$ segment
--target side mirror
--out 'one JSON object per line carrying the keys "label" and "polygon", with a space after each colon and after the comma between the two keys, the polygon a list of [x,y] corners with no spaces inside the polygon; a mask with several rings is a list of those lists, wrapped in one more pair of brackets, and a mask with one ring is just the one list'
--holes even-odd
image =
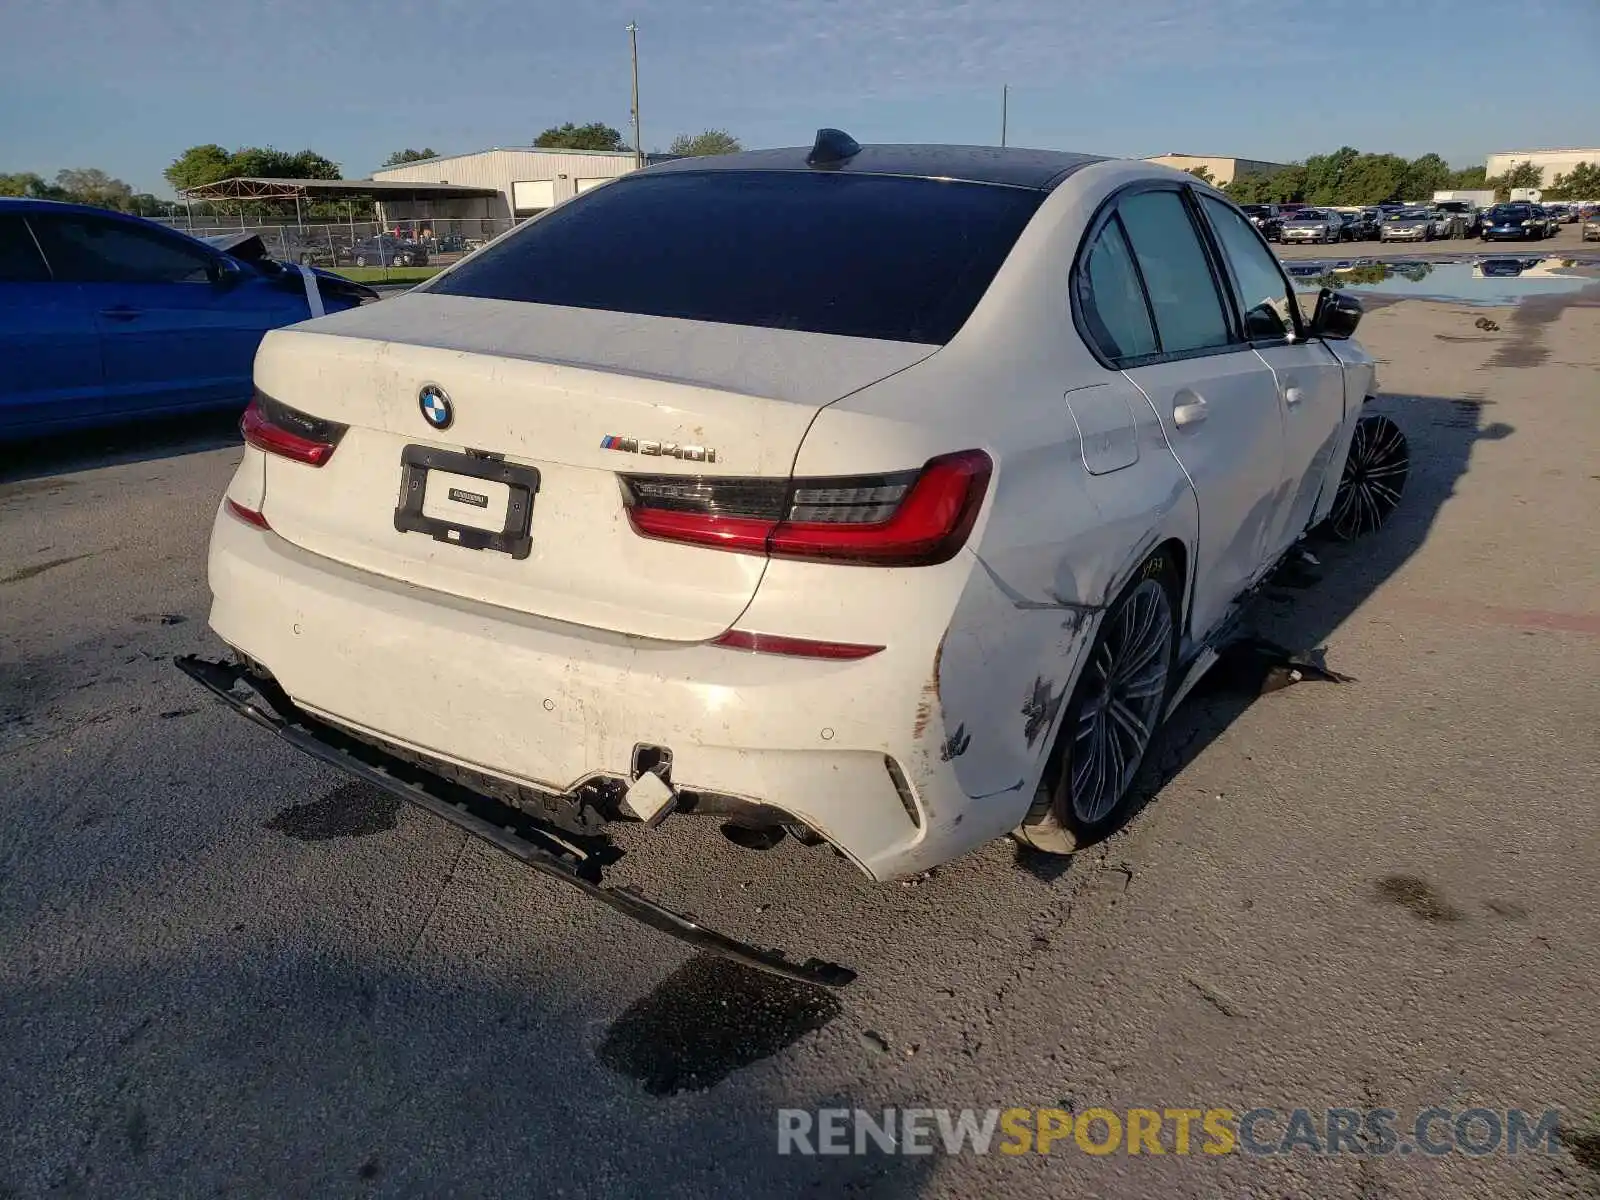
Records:
{"label": "side mirror", "polygon": [[239,282],[243,275],[242,268],[233,260],[225,256],[218,256],[212,263],[207,272],[209,280],[213,285],[223,288],[230,288]]}
{"label": "side mirror", "polygon": [[1310,336],[1344,340],[1353,336],[1364,312],[1363,307],[1358,297],[1323,286],[1319,293],[1310,325]]}

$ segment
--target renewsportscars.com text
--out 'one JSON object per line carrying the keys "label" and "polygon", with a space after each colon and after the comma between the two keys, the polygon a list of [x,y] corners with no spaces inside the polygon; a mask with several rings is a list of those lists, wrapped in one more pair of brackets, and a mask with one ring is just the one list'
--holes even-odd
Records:
{"label": "renewsportscars.com text", "polygon": [[1089,1108],[1077,1113],[1058,1108],[886,1108],[877,1110],[835,1108],[777,1110],[777,1138],[779,1155],[949,1154],[1006,1155],[1077,1153],[1092,1155],[1243,1155],[1269,1157],[1289,1154],[1390,1156],[1413,1155],[1558,1153],[1559,1110],[1425,1108],[1408,1117],[1390,1108],[1252,1108],[1241,1112],[1230,1108]]}

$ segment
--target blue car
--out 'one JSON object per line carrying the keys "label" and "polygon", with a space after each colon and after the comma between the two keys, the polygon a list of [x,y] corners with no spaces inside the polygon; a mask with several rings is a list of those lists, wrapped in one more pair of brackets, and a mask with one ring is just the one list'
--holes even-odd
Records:
{"label": "blue car", "polygon": [[1533,204],[1519,203],[1497,204],[1484,215],[1480,228],[1480,237],[1482,241],[1501,240],[1541,240],[1548,236],[1549,231],[1543,211]]}
{"label": "blue car", "polygon": [[[250,395],[253,358],[264,332],[311,317],[312,299],[301,269],[267,259],[258,239],[246,238],[224,250],[156,223],[92,207],[38,200],[0,198],[0,409],[0,442],[160,415],[244,405]],[[316,272],[316,293],[325,312],[343,310],[377,297],[372,290],[326,272]]]}

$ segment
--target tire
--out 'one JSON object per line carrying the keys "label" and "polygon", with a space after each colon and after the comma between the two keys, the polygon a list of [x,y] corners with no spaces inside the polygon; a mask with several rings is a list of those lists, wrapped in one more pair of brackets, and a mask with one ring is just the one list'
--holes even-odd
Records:
{"label": "tire", "polygon": [[366,267],[366,259],[364,255],[357,255],[354,260],[354,265],[358,267]]}
{"label": "tire", "polygon": [[1373,412],[1358,419],[1335,499],[1325,523],[1326,530],[1336,539],[1346,541],[1374,532],[1384,524],[1401,500],[1409,474],[1409,446],[1403,431],[1388,417]]}
{"label": "tire", "polygon": [[[1031,808],[1013,837],[1037,851],[1068,855],[1113,833],[1129,817],[1136,795],[1133,785],[1159,731],[1174,683],[1178,642],[1180,581],[1170,555],[1157,550],[1144,563],[1105,614],[1065,710]],[[1129,716],[1118,720],[1112,704]]]}

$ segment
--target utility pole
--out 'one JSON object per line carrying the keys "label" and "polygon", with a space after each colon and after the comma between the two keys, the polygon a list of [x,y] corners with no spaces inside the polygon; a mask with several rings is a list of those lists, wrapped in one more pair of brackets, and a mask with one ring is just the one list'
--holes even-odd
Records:
{"label": "utility pole", "polygon": [[626,28],[630,35],[630,45],[632,64],[632,106],[631,110],[635,148],[635,168],[642,168],[644,164],[639,103],[639,88],[637,42],[637,24],[631,21]]}
{"label": "utility pole", "polygon": [[1000,145],[1004,148],[1007,144],[1008,102],[1009,85],[1003,85],[1002,100],[1002,120]]}

